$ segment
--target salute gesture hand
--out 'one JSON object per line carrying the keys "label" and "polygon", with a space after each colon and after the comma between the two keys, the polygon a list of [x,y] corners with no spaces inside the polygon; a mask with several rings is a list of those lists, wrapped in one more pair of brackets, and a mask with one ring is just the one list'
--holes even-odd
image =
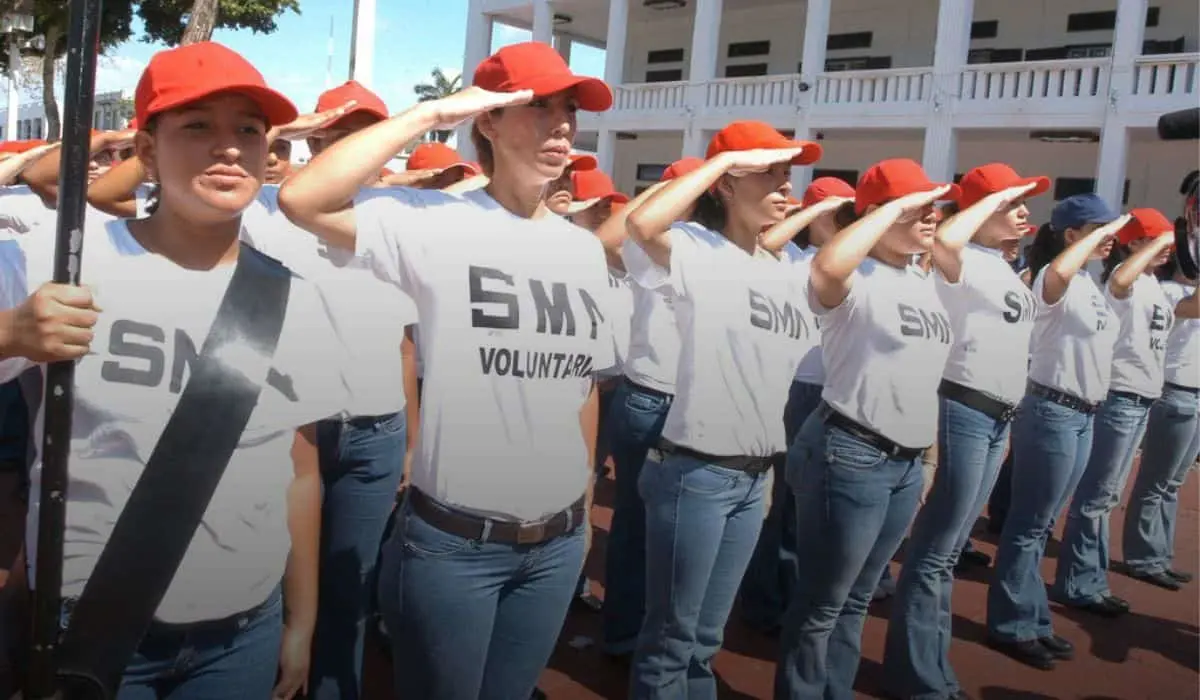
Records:
{"label": "salute gesture hand", "polygon": [[1030,182],[1025,184],[1012,187],[989,194],[982,201],[987,201],[991,207],[996,210],[1004,209],[1025,195],[1037,186],[1037,182]]}
{"label": "salute gesture hand", "polygon": [[521,90],[509,93],[493,92],[475,86],[471,86],[449,96],[430,103],[436,110],[436,129],[445,130],[453,128],[475,116],[495,109],[529,103],[534,97],[532,90]]}
{"label": "salute gesture hand", "polygon": [[893,200],[886,205],[898,210],[901,216],[919,211],[939,200],[950,190],[950,185],[944,185],[931,190],[912,193]]}
{"label": "salute gesture hand", "polygon": [[764,172],[777,163],[789,162],[799,155],[804,150],[800,148],[788,148],[786,149],[758,149],[742,151],[728,151],[723,154],[727,159],[727,166],[726,171],[730,176],[739,177],[751,174]]}
{"label": "salute gesture hand", "polygon": [[298,116],[293,122],[275,127],[268,134],[268,143],[281,139],[292,141],[304,139],[315,134],[324,127],[335,122],[345,115],[357,105],[357,101],[351,99],[338,107],[320,112]]}

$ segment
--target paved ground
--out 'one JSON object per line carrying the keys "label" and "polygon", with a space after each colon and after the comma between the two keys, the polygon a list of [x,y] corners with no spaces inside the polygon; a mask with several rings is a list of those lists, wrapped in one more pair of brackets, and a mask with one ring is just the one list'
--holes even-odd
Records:
{"label": "paved ground", "polygon": [[[954,602],[954,643],[951,660],[966,691],[979,700],[1188,700],[1200,698],[1200,603],[1195,582],[1178,592],[1168,592],[1117,574],[1111,575],[1114,593],[1130,601],[1134,610],[1119,620],[1106,620],[1054,607],[1056,631],[1077,645],[1076,659],[1048,673],[1032,669],[984,647],[986,582],[990,569],[957,583]],[[600,640],[600,617],[587,611],[571,613],[550,666],[539,685],[551,700],[625,699],[628,668],[608,661],[594,648],[575,650],[568,643],[579,636]],[[771,698],[776,643],[737,625],[735,611],[725,646],[716,663],[721,680],[721,699],[733,700]],[[888,609],[887,601],[873,605],[864,634],[864,655],[857,686],[860,698],[879,698],[882,652]],[[1178,530],[1178,569],[1200,572],[1199,490],[1194,473],[1181,500]],[[593,580],[602,580],[603,550],[609,525],[612,481],[607,481],[598,489],[595,518],[598,526],[588,570]],[[390,698],[387,663],[377,656],[371,662],[372,687],[367,700]],[[1052,582],[1057,543],[1051,542],[1042,575]],[[975,541],[981,550],[994,555],[995,538],[985,534]],[[1119,524],[1125,515],[1123,506],[1113,516]],[[1119,561],[1121,554],[1117,540],[1114,558]],[[604,589],[595,583],[597,596]]]}

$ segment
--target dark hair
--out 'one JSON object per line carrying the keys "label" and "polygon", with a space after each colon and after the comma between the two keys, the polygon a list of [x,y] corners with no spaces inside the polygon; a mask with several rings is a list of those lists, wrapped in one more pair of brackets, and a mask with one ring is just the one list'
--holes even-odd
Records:
{"label": "dark hair", "polygon": [[1113,245],[1109,255],[1104,259],[1101,281],[1107,283],[1113,271],[1120,264],[1129,258],[1132,254],[1132,249],[1128,245],[1118,242]]}
{"label": "dark hair", "polygon": [[1045,223],[1038,230],[1032,242],[1028,247],[1026,254],[1031,280],[1036,278],[1040,270],[1066,249],[1066,242],[1064,233],[1053,229],[1049,223]]}
{"label": "dark hair", "polygon": [[728,220],[728,212],[724,204],[717,196],[710,192],[705,192],[697,199],[695,209],[692,216],[693,221],[713,231],[721,232],[725,227]]}
{"label": "dark hair", "polygon": [[841,230],[849,226],[862,218],[857,212],[853,201],[845,201],[834,212],[834,219],[837,229]]}
{"label": "dark hair", "polygon": [[470,134],[470,138],[476,152],[476,156],[484,174],[491,178],[494,171],[494,153],[491,142],[484,136],[476,124],[472,124]]}
{"label": "dark hair", "polygon": [[1161,281],[1171,281],[1179,270],[1179,265],[1175,250],[1172,250],[1166,262],[1155,269],[1154,273],[1157,279]]}
{"label": "dark hair", "polygon": [[961,212],[961,208],[958,202],[951,201],[944,204],[940,207],[940,213],[943,219],[943,220],[959,214]]}
{"label": "dark hair", "polygon": [[[146,203],[144,209],[147,215],[153,215],[158,209],[161,198],[161,184],[156,182],[151,184],[149,191],[146,198]],[[139,125],[139,130],[145,131],[153,136],[155,132],[159,115],[156,114],[147,120],[145,124]]]}

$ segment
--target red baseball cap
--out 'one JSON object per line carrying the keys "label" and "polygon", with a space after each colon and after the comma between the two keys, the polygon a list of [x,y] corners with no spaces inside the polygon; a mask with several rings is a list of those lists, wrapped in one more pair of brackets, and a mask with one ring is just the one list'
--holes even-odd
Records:
{"label": "red baseball cap", "polygon": [[407,170],[437,170],[442,171],[460,167],[471,175],[478,175],[480,170],[476,165],[464,160],[456,150],[440,142],[422,143],[414,148],[407,161]]}
{"label": "red baseball cap", "polygon": [[585,210],[606,199],[615,203],[625,203],[629,201],[629,197],[617,191],[613,182],[603,171],[596,169],[591,170],[575,171],[571,173],[573,193],[573,201],[566,213],[573,214]]}
{"label": "red baseball cap", "polygon": [[596,157],[586,154],[571,154],[569,168],[573,172],[586,171],[595,170],[598,166],[598,161]]}
{"label": "red baseball cap", "polygon": [[341,85],[323,92],[319,97],[315,111],[319,113],[338,108],[352,100],[356,101],[356,105],[343,115],[342,119],[359,112],[365,112],[381,121],[389,118],[389,111],[384,102],[379,96],[356,81],[350,80]]}
{"label": "red baseball cap", "polygon": [[804,193],[802,203],[805,208],[831,197],[848,198],[854,199],[856,193],[854,188],[843,180],[836,177],[821,177],[812,181]]}
{"label": "red baseball cap", "polygon": [[694,157],[685,157],[670,164],[663,172],[660,178],[660,182],[666,182],[682,176],[694,171],[703,165],[705,161],[702,159]]}
{"label": "red baseball cap", "polygon": [[139,130],[139,122],[136,116],[128,121],[125,128],[128,130]]}
{"label": "red baseball cap", "polygon": [[957,200],[960,207],[965,209],[977,203],[988,195],[1008,189],[1034,183],[1035,187],[1024,195],[1028,197],[1039,195],[1047,191],[1051,184],[1049,178],[1044,176],[1022,177],[1006,163],[990,163],[973,169],[964,175],[959,183],[961,193]]}
{"label": "red baseball cap", "polygon": [[144,125],[157,114],[180,107],[222,92],[236,92],[244,95],[256,102],[271,126],[290,123],[298,117],[298,110],[287,97],[268,87],[261,73],[243,57],[225,46],[210,41],[201,42],[161,51],[152,58],[140,78],[135,93],[135,118],[139,124]]}
{"label": "red baseball cap", "polygon": [[[932,182],[919,164],[912,160],[900,158],[881,161],[870,167],[861,177],[855,189],[855,211],[861,215],[870,205],[878,205],[894,199],[919,192],[931,191],[944,186]],[[947,200],[958,200],[961,190],[957,185],[950,184],[950,190],[942,197]]]}
{"label": "red baseball cap", "polygon": [[768,123],[759,121],[737,121],[728,125],[716,134],[708,146],[706,159],[710,159],[721,153],[731,151],[743,151],[761,149],[780,149],[803,148],[802,152],[791,161],[795,165],[806,165],[816,162],[822,156],[823,148],[815,142],[799,141],[787,138]]}
{"label": "red baseball cap", "polygon": [[24,140],[4,141],[0,142],[0,153],[10,153],[17,154],[25,152],[46,144],[47,141],[39,139],[31,139],[29,140]]}
{"label": "red baseball cap", "polygon": [[612,91],[606,83],[599,79],[574,74],[559,53],[548,44],[540,42],[525,42],[504,47],[481,62],[474,73],[473,84],[492,92],[515,92],[521,90],[532,90],[535,97],[545,97],[574,87],[580,108],[587,111],[601,112],[609,109],[614,101]]}
{"label": "red baseball cap", "polygon": [[1139,208],[1128,211],[1132,218],[1117,232],[1118,241],[1125,246],[1142,238],[1156,238],[1165,233],[1174,233],[1175,225],[1156,209],[1150,208]]}

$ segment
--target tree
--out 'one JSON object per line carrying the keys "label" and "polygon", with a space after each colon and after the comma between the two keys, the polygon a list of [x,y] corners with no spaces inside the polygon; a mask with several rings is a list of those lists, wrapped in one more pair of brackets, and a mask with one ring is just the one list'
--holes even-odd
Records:
{"label": "tree", "polygon": [[[448,79],[440,67],[435,67],[431,72],[432,82],[414,85],[414,91],[418,97],[418,102],[425,102],[440,99],[452,95],[461,89],[461,74],[456,76],[452,79]],[[439,130],[431,132],[436,140],[444,144],[453,132],[449,130]]]}
{"label": "tree", "polygon": [[[67,53],[66,34],[69,17],[68,4],[59,0],[35,0],[33,4],[34,32],[40,38],[22,51],[23,57],[32,58],[38,62],[41,74],[41,90],[45,114],[48,138],[57,141],[61,132],[61,121],[58,105],[54,93],[55,78],[58,59]],[[105,0],[100,24],[100,50],[105,51],[129,39],[132,33],[131,24],[135,0]],[[0,0],[0,13],[16,4],[11,0]],[[0,69],[8,70],[7,50],[0,57]]]}
{"label": "tree", "polygon": [[159,41],[172,46],[209,40],[215,29],[249,29],[256,33],[269,34],[277,30],[277,19],[286,12],[291,11],[299,14],[299,0],[140,0],[137,13],[145,25],[145,41]]}

